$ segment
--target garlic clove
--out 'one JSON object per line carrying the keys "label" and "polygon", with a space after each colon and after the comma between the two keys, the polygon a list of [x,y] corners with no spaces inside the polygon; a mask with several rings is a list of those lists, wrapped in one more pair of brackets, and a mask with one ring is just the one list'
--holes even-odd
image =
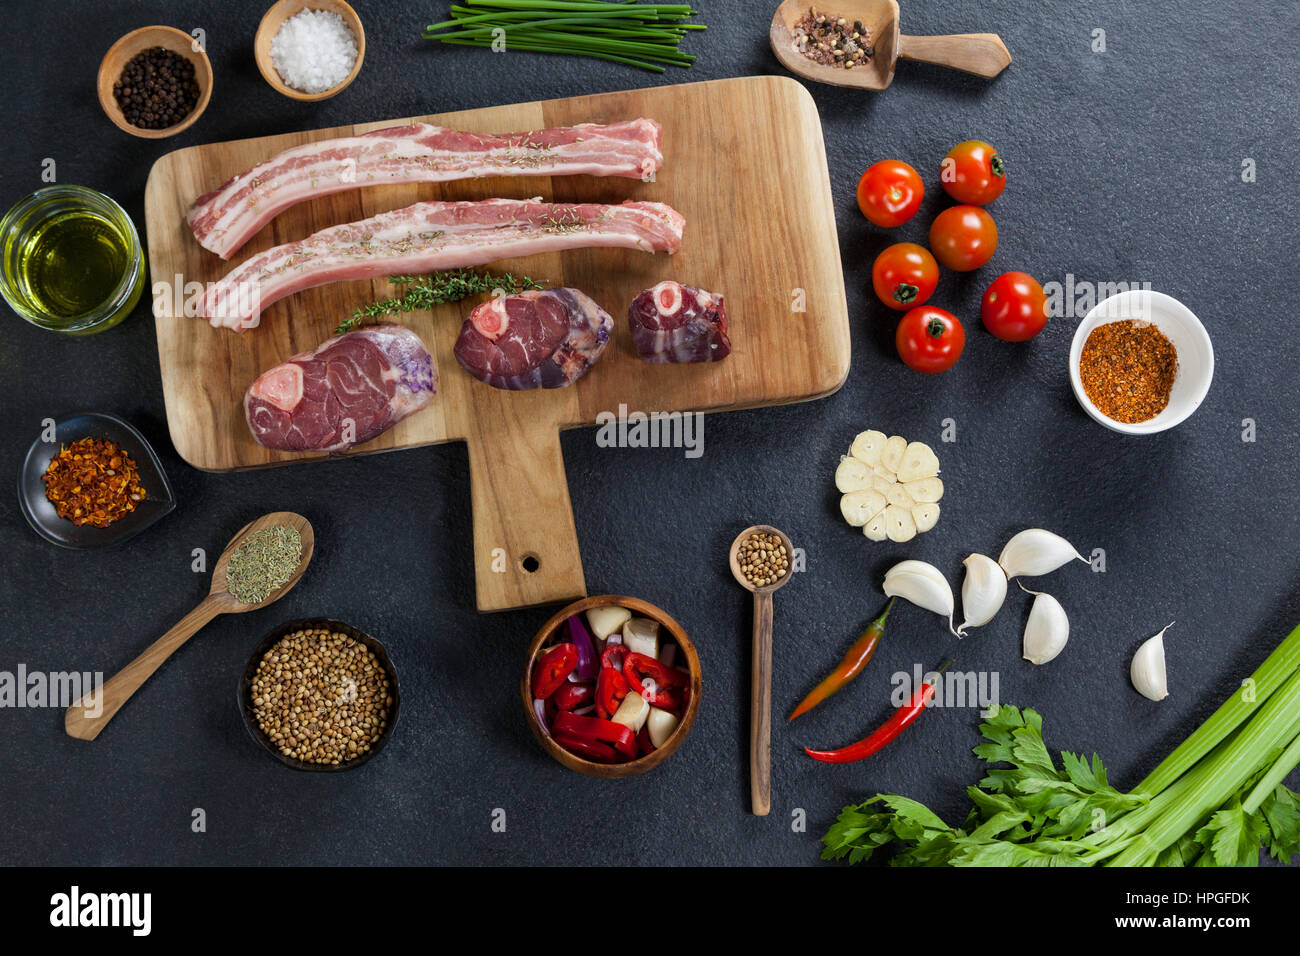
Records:
{"label": "garlic clove", "polygon": [[912,540],[918,533],[909,508],[890,505],[885,508],[884,519],[887,535],[892,542],[901,543]]}
{"label": "garlic clove", "polygon": [[962,604],[965,621],[956,629],[962,634],[970,627],[980,627],[988,623],[996,614],[1004,603],[1007,591],[1007,578],[998,564],[984,554],[972,553],[963,563],[966,569],[962,590]]}
{"label": "garlic clove", "polygon": [[863,525],[863,533],[869,540],[876,541],[884,541],[888,538],[885,522],[885,518],[884,509]]}
{"label": "garlic clove", "polygon": [[884,495],[876,490],[853,492],[843,495],[840,503],[842,515],[847,523],[855,527],[860,527],[876,515],[885,510],[887,502]]}
{"label": "garlic clove", "polygon": [[897,475],[898,481],[905,483],[910,481],[937,476],[940,470],[939,458],[928,445],[920,442],[912,442],[907,445],[901,462],[897,469]]}
{"label": "garlic clove", "polygon": [[936,525],[940,515],[940,506],[935,503],[919,503],[912,506],[911,513],[918,532],[923,533],[929,531]]}
{"label": "garlic clove", "polygon": [[1163,635],[1175,622],[1171,623],[1143,643],[1134,655],[1130,668],[1130,678],[1135,689],[1150,700],[1159,701],[1168,696],[1166,664]]}
{"label": "garlic clove", "polygon": [[915,502],[922,503],[936,503],[943,497],[944,487],[941,480],[935,476],[911,481],[907,483],[908,492]]}
{"label": "garlic clove", "polygon": [[953,593],[946,579],[938,569],[928,563],[916,560],[905,560],[895,565],[886,573],[883,585],[884,594],[891,597],[900,597],[926,610],[948,617],[950,630],[953,634],[957,634],[952,622],[954,607]]}
{"label": "garlic clove", "polygon": [[835,474],[835,483],[838,490],[843,493],[847,493],[871,489],[873,476],[871,469],[856,458],[846,456],[842,458]]}
{"label": "garlic clove", "polygon": [[887,504],[910,511],[914,504],[916,503],[908,492],[903,484],[895,483],[885,492]]}
{"label": "garlic clove", "polygon": [[998,561],[1008,578],[1023,576],[1036,576],[1049,573],[1076,559],[1088,563],[1067,540],[1049,531],[1035,528],[1022,531],[1014,536],[1003,549]]}
{"label": "garlic clove", "polygon": [[872,468],[878,464],[887,439],[883,432],[872,430],[866,430],[857,435],[851,445],[850,455]]}
{"label": "garlic clove", "polygon": [[880,464],[896,475],[908,444],[905,438],[896,435],[888,438],[882,451]]}
{"label": "garlic clove", "polygon": [[1059,602],[1049,594],[1025,590],[1022,585],[1022,589],[1035,596],[1023,637],[1023,658],[1036,665],[1042,665],[1056,658],[1066,645],[1069,633],[1068,617]]}

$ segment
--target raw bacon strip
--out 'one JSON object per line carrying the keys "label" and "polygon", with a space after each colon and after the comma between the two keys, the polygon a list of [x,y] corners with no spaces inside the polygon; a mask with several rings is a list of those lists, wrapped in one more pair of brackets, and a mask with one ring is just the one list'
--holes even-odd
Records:
{"label": "raw bacon strip", "polygon": [[370,185],[436,182],[492,176],[543,176],[579,174],[649,179],[662,165],[659,124],[647,118],[607,125],[589,124],[536,131],[485,135],[420,124],[385,129],[357,136],[318,142],[292,148],[238,175],[196,201],[186,218],[194,235],[203,247],[227,260],[267,222],[288,207],[308,199]]}
{"label": "raw bacon strip", "polygon": [[552,290],[524,292],[489,300],[476,307],[465,321],[454,348],[455,359],[470,375],[496,388],[515,390],[568,386],[584,375],[607,347],[613,324],[612,317],[589,297],[577,289],[563,288]]}
{"label": "raw bacon strip", "polygon": [[727,333],[728,320],[722,295],[667,280],[639,294],[628,309],[628,319],[634,343],[641,358],[650,363],[712,362],[722,360],[731,353],[731,345]]}
{"label": "raw bacon strip", "polygon": [[326,230],[253,256],[208,288],[201,313],[215,326],[241,331],[258,325],[262,308],[301,290],[337,281],[430,273],[442,270],[482,265],[495,260],[583,247],[617,247],[674,254],[680,247],[685,218],[666,204],[647,202],[625,202],[620,205],[582,204],[551,204],[536,200],[493,199],[475,202],[426,202]]}
{"label": "raw bacon strip", "polygon": [[400,325],[378,325],[327,340],[315,349],[295,356],[259,376],[247,390],[244,403],[247,423],[255,440],[266,448],[296,451],[338,451],[369,441],[402,419],[430,404],[438,383],[431,355],[416,334]]}

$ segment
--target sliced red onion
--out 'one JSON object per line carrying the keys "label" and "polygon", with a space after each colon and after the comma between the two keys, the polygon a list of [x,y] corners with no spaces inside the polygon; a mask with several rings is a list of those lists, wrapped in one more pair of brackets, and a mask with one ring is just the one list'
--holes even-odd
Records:
{"label": "sliced red onion", "polygon": [[585,716],[595,712],[595,706],[594,705],[588,705],[577,709],[571,712],[576,716]]}
{"label": "sliced red onion", "polygon": [[533,703],[534,711],[543,729],[550,736],[550,731],[545,708],[546,700],[539,698],[535,698]]}
{"label": "sliced red onion", "polygon": [[600,660],[595,649],[595,640],[581,615],[574,615],[566,621],[568,640],[576,646],[578,653],[578,664],[568,678],[571,682],[579,682],[593,680],[597,677],[600,669]]}

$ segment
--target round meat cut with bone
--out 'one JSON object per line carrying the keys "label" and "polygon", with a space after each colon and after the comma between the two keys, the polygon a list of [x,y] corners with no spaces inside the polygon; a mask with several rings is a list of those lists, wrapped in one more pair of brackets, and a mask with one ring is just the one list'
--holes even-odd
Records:
{"label": "round meat cut with bone", "polygon": [[515,390],[564,387],[579,379],[601,355],[608,343],[612,329],[612,318],[588,296],[576,289],[565,288],[540,291],[534,290],[494,298],[477,306],[465,321],[453,351],[458,362],[470,375],[496,388]]}
{"label": "round meat cut with bone", "polygon": [[417,334],[398,325],[378,325],[330,339],[313,350],[295,356],[258,377],[247,390],[244,403],[247,423],[255,441],[269,449],[294,451],[339,451],[370,440],[401,420],[429,404],[435,394],[437,381],[432,358]]}
{"label": "round meat cut with bone", "polygon": [[732,352],[727,332],[728,321],[722,295],[668,280],[640,293],[629,307],[628,318],[635,346],[641,358],[651,363],[711,362],[723,359]]}

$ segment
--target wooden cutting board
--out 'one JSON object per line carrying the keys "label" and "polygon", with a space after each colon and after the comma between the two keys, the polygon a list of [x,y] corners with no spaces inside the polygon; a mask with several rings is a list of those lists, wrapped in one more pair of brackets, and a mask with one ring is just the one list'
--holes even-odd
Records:
{"label": "wooden cutting board", "polygon": [[[802,86],[786,77],[752,77],[520,104],[196,146],[169,153],[154,164],[146,189],[147,242],[153,282],[213,282],[243,258],[322,229],[425,200],[541,197],[558,202],[662,201],[687,217],[682,250],[674,256],[610,249],[576,250],[501,261],[490,267],[584,290],[615,317],[615,338],[592,370],[571,388],[525,392],[499,392],[460,370],[451,352],[462,322],[477,299],[392,318],[418,332],[434,356],[440,384],[432,405],[349,454],[368,454],[456,440],[468,442],[478,608],[487,611],[571,600],[585,595],[585,584],[559,441],[560,429],[596,424],[600,413],[715,411],[785,403],[823,397],[841,386],[851,362],[847,310],[821,126],[813,99]],[[482,132],[502,132],[643,117],[662,123],[665,161],[655,183],[595,177],[495,178],[436,185],[371,187],[321,198],[284,211],[227,263],[199,247],[183,219],[193,201],[231,176],[292,146],[417,121]],[[394,294],[387,281],[352,281],[308,290],[268,306],[258,328],[242,333],[216,329],[174,307],[176,300],[155,296],[156,327],[169,428],[177,452],[195,468],[222,472],[317,459],[324,456],[267,451],[252,441],[241,406],[246,387],[263,371],[322,342],[355,307]],[[734,353],[720,364],[651,366],[637,359],[626,323],[626,308],[639,291],[667,278],[725,294]]]}

